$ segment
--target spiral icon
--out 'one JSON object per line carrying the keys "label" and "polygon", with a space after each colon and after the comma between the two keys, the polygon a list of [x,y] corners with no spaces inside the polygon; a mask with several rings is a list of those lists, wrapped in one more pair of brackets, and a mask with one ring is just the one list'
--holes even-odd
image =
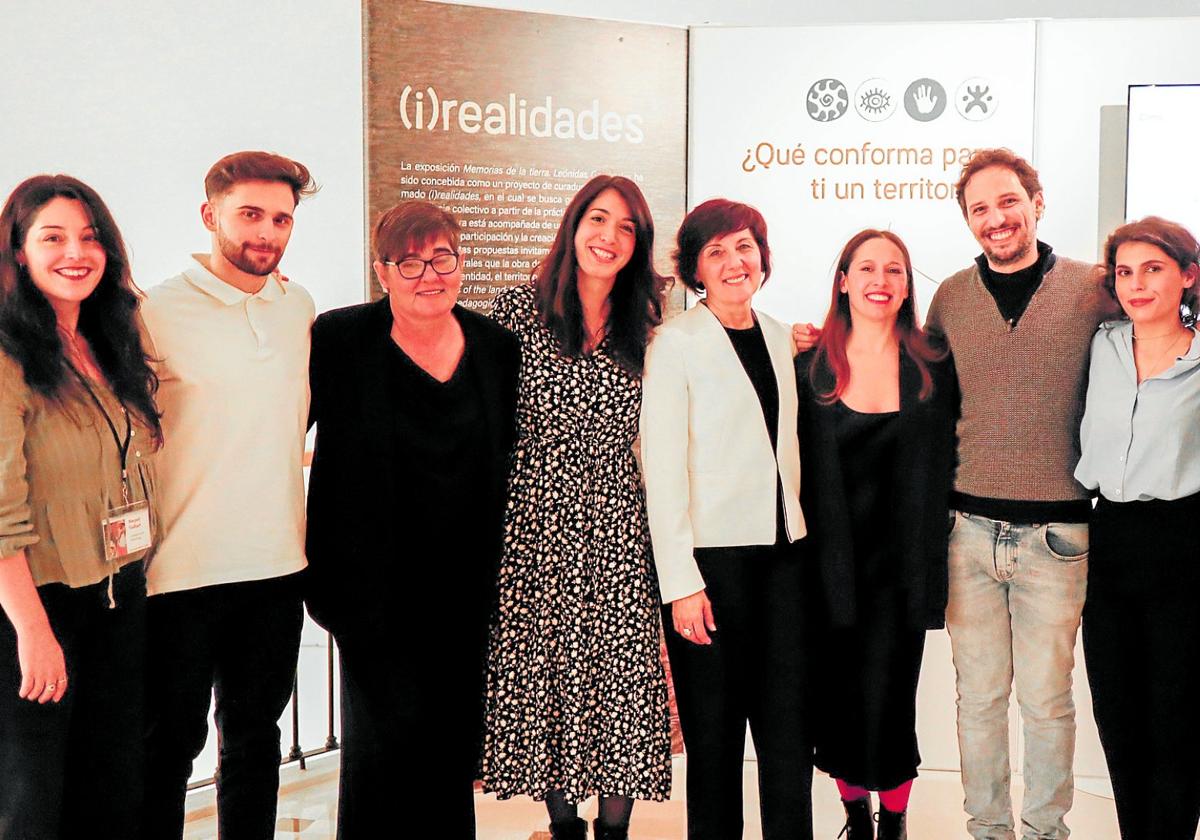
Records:
{"label": "spiral icon", "polygon": [[831,78],[825,78],[814,83],[809,89],[806,100],[806,110],[811,119],[821,122],[831,122],[843,116],[849,108],[849,97],[847,88],[841,81]]}

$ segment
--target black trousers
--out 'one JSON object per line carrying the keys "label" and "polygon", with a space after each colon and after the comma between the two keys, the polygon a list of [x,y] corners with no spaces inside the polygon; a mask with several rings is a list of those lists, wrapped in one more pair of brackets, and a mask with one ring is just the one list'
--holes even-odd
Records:
{"label": "black trousers", "polygon": [[15,631],[8,619],[0,614],[0,837],[4,840],[54,840],[58,838],[138,838],[142,799],[144,706],[145,580],[140,561],[123,567],[114,579],[115,608],[110,609],[106,581],[73,590],[62,584],[46,584],[37,589],[56,637],[64,652],[69,686],[59,704],[30,702],[17,697],[21,679]]}
{"label": "black trousers", "polygon": [[[416,819],[411,808],[396,803],[420,800],[420,813],[430,815],[436,827],[433,834],[446,840],[472,840],[475,836],[474,785],[478,767],[482,711],[484,628],[470,640],[447,638],[454,626],[443,624],[437,644],[433,644],[427,631],[410,634],[382,631],[371,636],[339,637],[341,676],[342,739],[337,836],[340,840],[362,840],[379,836],[380,826],[387,826],[394,837],[410,836],[416,832]],[[436,648],[437,659],[429,656],[421,647]]]}
{"label": "black trousers", "polygon": [[697,549],[695,555],[712,605],[717,628],[711,645],[703,646],[684,640],[673,628],[670,605],[664,606],[664,624],[687,761],[688,840],[735,840],[743,834],[742,774],[747,721],[758,757],[759,793],[764,840],[812,840],[812,752],[807,731],[804,698],[806,664],[802,550],[799,545]]}
{"label": "black trousers", "polygon": [[186,787],[193,763],[206,743],[208,709],[214,693],[219,752],[216,780],[219,835],[224,840],[269,840],[274,837],[280,760],[280,732],[277,723],[289,701],[294,685],[303,615],[297,575],[264,580],[220,585],[152,596],[148,602],[148,639],[147,689],[149,725],[146,733],[147,773],[144,827],[148,840],[182,838]]}
{"label": "black trousers", "polygon": [[1180,500],[1114,503],[1101,498],[1092,518],[1087,601],[1083,613],[1083,643],[1096,721],[1113,784],[1121,836],[1127,840],[1193,840],[1200,817],[1200,739],[1196,718],[1200,693],[1200,555],[1195,539],[1200,521],[1200,494]]}

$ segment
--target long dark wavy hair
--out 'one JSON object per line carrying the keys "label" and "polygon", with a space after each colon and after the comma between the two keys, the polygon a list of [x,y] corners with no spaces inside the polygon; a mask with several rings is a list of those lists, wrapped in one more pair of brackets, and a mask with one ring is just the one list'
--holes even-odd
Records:
{"label": "long dark wavy hair", "polygon": [[907,247],[899,236],[889,230],[865,229],[854,235],[844,246],[839,256],[833,280],[831,301],[809,370],[810,379],[815,382],[822,365],[833,373],[834,381],[831,391],[817,393],[817,399],[824,404],[836,403],[850,382],[850,368],[846,348],[851,328],[851,314],[848,294],[841,291],[841,282],[848,272],[856,251],[865,243],[874,239],[884,239],[898,247],[903,257],[908,294],[898,310],[895,329],[901,348],[917,366],[921,380],[919,399],[923,401],[932,396],[933,382],[928,363],[946,358],[946,351],[933,345],[917,324],[915,312],[916,307],[911,260]]}
{"label": "long dark wavy hair", "polygon": [[622,367],[635,376],[641,375],[647,345],[654,327],[662,322],[662,299],[667,280],[657,273],[653,264],[654,225],[646,200],[634,181],[621,176],[597,175],[583,186],[567,207],[551,248],[532,274],[540,320],[555,336],[564,355],[575,357],[583,353],[584,339],[583,313],[577,285],[577,259],[574,246],[575,233],[586,210],[600,193],[610,188],[619,193],[629,207],[636,229],[634,250],[628,262],[619,272],[611,293],[607,332],[611,355]]}
{"label": "long dark wavy hair", "polygon": [[33,176],[16,187],[0,212],[0,347],[20,364],[26,382],[33,392],[60,404],[74,381],[51,304],[33,282],[27,270],[17,259],[36,216],[47,203],[58,197],[79,201],[85,208],[106,255],[105,270],[94,292],[81,302],[77,331],[88,340],[100,369],[124,406],[135,412],[161,442],[160,415],[153,400],[159,383],[142,344],[137,317],[140,294],[131,278],[125,244],[112,215],[97,193],[78,179],[62,174]]}

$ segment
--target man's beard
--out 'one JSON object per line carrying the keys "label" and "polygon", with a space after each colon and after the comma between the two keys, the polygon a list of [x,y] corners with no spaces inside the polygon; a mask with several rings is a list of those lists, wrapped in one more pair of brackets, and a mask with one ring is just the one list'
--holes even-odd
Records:
{"label": "man's beard", "polygon": [[258,252],[252,251],[250,243],[237,243],[226,237],[222,231],[218,229],[217,233],[219,246],[222,256],[239,270],[248,274],[256,276],[266,276],[275,270],[282,258],[283,253],[282,249],[276,251],[266,260],[268,255]]}
{"label": "man's beard", "polygon": [[983,247],[985,255],[990,263],[996,266],[1007,266],[1016,264],[1027,258],[1032,252],[1036,252],[1035,238],[1026,230],[1022,230],[1022,232],[1016,235],[1018,247],[1010,252],[1006,250],[1013,245],[1013,241],[1002,243],[1000,247],[1004,249],[1004,253],[998,253],[990,247]]}

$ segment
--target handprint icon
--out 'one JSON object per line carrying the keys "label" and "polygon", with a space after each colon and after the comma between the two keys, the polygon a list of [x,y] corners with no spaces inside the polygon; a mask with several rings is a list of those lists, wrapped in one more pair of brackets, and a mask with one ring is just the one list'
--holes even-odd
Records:
{"label": "handprint icon", "polygon": [[928,85],[919,87],[914,99],[917,109],[923,114],[929,114],[940,99],[933,95],[931,89]]}
{"label": "handprint icon", "polygon": [[927,122],[937,119],[943,112],[948,101],[944,87],[936,80],[929,78],[920,78],[911,83],[906,90],[903,99],[905,110],[912,119],[921,122]]}

